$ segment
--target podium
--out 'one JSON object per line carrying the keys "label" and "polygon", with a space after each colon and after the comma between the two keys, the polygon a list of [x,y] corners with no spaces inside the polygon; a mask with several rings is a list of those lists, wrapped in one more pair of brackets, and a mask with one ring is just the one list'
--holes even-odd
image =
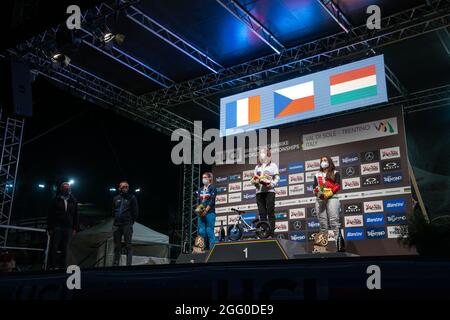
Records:
{"label": "podium", "polygon": [[232,261],[235,262],[265,260],[285,260],[289,259],[287,254],[277,239],[268,239],[266,240],[250,240],[231,242],[216,243],[209,253],[206,259],[206,263],[221,262],[228,262]]}

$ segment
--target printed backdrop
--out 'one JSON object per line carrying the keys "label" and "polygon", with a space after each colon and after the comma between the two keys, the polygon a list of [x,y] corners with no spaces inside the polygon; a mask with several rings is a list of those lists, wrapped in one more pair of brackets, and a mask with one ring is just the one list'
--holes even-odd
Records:
{"label": "printed backdrop", "polygon": [[[390,255],[411,253],[408,249],[399,244],[401,226],[406,225],[411,206],[411,191],[407,165],[407,157],[403,117],[401,107],[387,108],[345,115],[309,124],[280,129],[280,145],[271,152],[279,152],[280,181],[276,190],[276,235],[281,238],[308,243],[312,242],[311,235],[319,230],[319,222],[315,216],[313,188],[312,187],[314,174],[319,168],[319,158],[324,155],[331,156],[342,178],[342,188],[338,195],[341,202],[341,222],[345,232],[347,251],[361,255]],[[257,217],[257,212],[255,188],[249,182],[253,174],[254,165],[244,164],[238,165],[214,165],[213,171],[218,192],[216,201],[217,207],[216,235],[222,226],[226,227],[234,223],[238,217],[229,209],[234,208],[246,211],[244,218],[250,221]],[[329,241],[335,241],[330,233]]]}

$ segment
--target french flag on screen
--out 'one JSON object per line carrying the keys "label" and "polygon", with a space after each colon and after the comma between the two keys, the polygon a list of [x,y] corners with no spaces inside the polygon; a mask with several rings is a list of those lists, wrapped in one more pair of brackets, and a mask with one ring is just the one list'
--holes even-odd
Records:
{"label": "french flag on screen", "polygon": [[235,128],[260,122],[260,96],[251,96],[246,98],[240,99],[226,104],[226,129]]}

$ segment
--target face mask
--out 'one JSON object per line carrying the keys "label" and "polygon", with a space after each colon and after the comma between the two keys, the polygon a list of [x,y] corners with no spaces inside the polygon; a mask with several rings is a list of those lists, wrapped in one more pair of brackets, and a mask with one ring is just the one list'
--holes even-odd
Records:
{"label": "face mask", "polygon": [[208,185],[209,183],[209,179],[204,178],[203,180],[202,178],[202,181],[204,185]]}
{"label": "face mask", "polygon": [[321,168],[324,169],[328,168],[329,167],[329,163],[326,161],[322,161],[321,164]]}
{"label": "face mask", "polygon": [[128,193],[128,189],[121,189],[121,191],[120,189],[121,193],[125,194]]}

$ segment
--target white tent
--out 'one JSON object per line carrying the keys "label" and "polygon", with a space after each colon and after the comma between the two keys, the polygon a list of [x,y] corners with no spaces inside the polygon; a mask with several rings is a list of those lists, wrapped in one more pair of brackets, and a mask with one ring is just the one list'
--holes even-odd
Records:
{"label": "white tent", "polygon": [[[78,233],[72,240],[71,245],[71,257],[69,262],[84,267],[103,267],[112,265],[114,248],[112,228],[113,224],[113,219],[111,218],[100,224]],[[133,265],[142,264],[156,264],[169,263],[169,236],[158,232],[136,222],[133,226],[133,234],[132,238],[133,250]],[[121,265],[125,264],[125,255],[122,255]]]}

